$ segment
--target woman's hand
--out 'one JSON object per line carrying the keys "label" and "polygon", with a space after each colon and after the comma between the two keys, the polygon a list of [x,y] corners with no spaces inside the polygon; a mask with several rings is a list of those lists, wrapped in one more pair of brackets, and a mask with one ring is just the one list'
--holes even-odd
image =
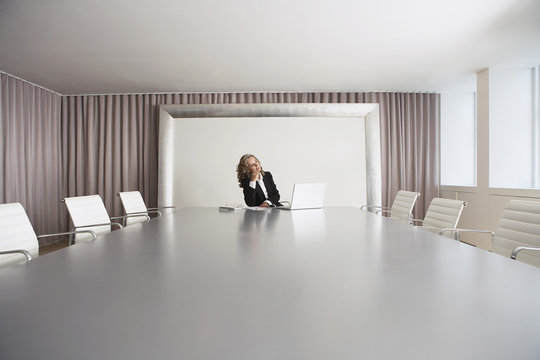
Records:
{"label": "woman's hand", "polygon": [[260,173],[258,172],[252,172],[251,175],[251,181],[257,181],[259,178]]}
{"label": "woman's hand", "polygon": [[270,205],[266,202],[264,202],[259,206],[261,207],[268,208],[269,206]]}

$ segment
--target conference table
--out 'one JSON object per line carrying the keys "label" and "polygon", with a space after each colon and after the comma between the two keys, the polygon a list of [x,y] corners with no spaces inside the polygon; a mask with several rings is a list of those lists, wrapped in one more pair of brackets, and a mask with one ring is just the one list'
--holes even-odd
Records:
{"label": "conference table", "polygon": [[323,209],[287,211],[274,209],[261,211],[249,210],[225,212],[214,208],[187,208],[98,237],[95,241],[75,245],[43,256],[29,262],[0,270],[0,359],[13,359],[355,359],[540,359],[540,269],[410,226],[407,221],[393,220],[351,207],[328,207]]}

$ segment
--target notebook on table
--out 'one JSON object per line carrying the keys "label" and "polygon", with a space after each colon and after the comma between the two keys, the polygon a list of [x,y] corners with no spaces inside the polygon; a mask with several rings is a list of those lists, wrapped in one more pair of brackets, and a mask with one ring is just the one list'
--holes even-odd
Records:
{"label": "notebook on table", "polygon": [[278,206],[277,209],[287,210],[308,209],[315,209],[322,208],[323,206],[326,188],[327,183],[320,183],[316,184],[294,184],[292,196],[290,203],[290,206]]}

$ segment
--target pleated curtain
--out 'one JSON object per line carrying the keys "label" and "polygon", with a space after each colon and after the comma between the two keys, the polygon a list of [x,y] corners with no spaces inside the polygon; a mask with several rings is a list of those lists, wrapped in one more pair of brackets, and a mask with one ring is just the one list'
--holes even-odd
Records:
{"label": "pleated curtain", "polygon": [[317,92],[313,93],[232,93],[166,94],[88,96],[65,96],[62,104],[63,154],[66,176],[65,195],[74,196],[99,193],[103,197],[107,208],[116,215],[122,214],[120,204],[114,195],[117,191],[140,190],[148,205],[155,206],[157,202],[157,181],[159,104],[221,104],[276,103],[380,103],[382,161],[382,195],[383,205],[389,206],[400,189],[420,192],[422,195],[415,208],[415,217],[422,218],[432,198],[438,195],[438,181],[437,128],[439,119],[440,95],[431,93],[408,93],[386,92],[371,93],[349,92]]}
{"label": "pleated curtain", "polygon": [[159,106],[163,104],[231,104],[256,103],[380,103],[382,161],[382,193],[383,205],[390,205],[399,189],[421,192],[421,196],[415,208],[415,217],[422,218],[432,198],[438,195],[438,182],[437,128],[439,121],[440,94],[429,93],[369,92],[243,93],[154,94],[61,96],[0,72],[1,79],[0,96],[0,156],[2,163],[0,170],[0,203],[20,201],[25,208],[38,234],[68,230],[68,216],[59,199],[66,197],[99,194],[103,199],[110,216],[122,215],[120,200],[114,195],[120,191],[140,190],[148,206],[157,206]]}
{"label": "pleated curtain", "polygon": [[37,234],[52,233],[60,231],[66,225],[62,222],[61,197],[62,175],[60,171],[62,167],[60,142],[61,138],[60,124],[61,96],[52,92],[0,72],[0,203],[20,202],[25,209]]}
{"label": "pleated curtain", "polygon": [[382,170],[382,198],[385,206],[390,206],[399,189],[418,192],[422,195],[417,201],[413,212],[414,218],[423,219],[432,199],[439,196],[439,159],[437,142],[440,117],[440,94],[430,93],[401,93],[382,92],[378,93],[365,93],[364,102],[371,103],[379,103],[380,117]]}
{"label": "pleated curtain", "polygon": [[105,95],[101,96],[63,96],[61,121],[62,135],[62,162],[63,182],[62,193],[67,197],[100,194],[111,217],[122,215],[121,204],[116,194],[121,191],[139,190],[149,207],[155,206],[157,201],[157,183],[158,119],[156,115],[160,96],[154,95]]}

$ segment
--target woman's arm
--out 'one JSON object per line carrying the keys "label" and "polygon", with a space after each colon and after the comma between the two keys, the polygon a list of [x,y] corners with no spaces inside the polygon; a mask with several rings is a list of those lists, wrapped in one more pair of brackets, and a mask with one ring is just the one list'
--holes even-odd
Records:
{"label": "woman's arm", "polygon": [[267,172],[266,172],[264,177],[266,189],[267,189],[268,196],[268,200],[272,202],[273,205],[277,205],[279,204],[280,196],[279,192],[273,180],[271,173]]}
{"label": "woman's arm", "polygon": [[244,196],[244,199],[247,206],[258,206],[261,205],[257,203],[257,198],[256,189],[252,188],[249,184],[249,179],[248,181],[244,181],[242,184]]}

